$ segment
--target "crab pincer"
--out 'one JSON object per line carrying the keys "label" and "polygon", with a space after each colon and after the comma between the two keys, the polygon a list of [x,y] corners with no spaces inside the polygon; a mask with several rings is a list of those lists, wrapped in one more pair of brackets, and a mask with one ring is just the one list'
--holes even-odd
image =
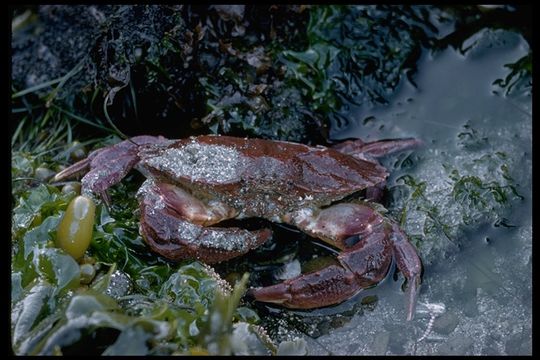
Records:
{"label": "crab pincer", "polygon": [[302,211],[291,216],[289,221],[307,233],[331,244],[342,250],[337,258],[340,264],[332,266],[287,280],[282,283],[252,290],[251,294],[258,301],[277,303],[287,307],[305,309],[321,307],[341,303],[360,291],[381,281],[386,275],[393,259],[408,281],[407,298],[407,321],[413,318],[416,299],[422,268],[421,261],[414,248],[397,225],[383,217],[366,204],[341,203],[319,211]]}
{"label": "crab pincer", "polygon": [[140,231],[151,249],[171,260],[197,259],[210,264],[227,260],[244,254],[268,240],[272,234],[269,229],[250,231],[235,227],[218,227],[202,226],[216,223],[235,215],[226,209],[222,211],[206,207],[202,202],[179,189],[164,183],[157,184],[151,180],[147,180],[140,189],[137,195],[140,200],[141,217],[140,226]]}

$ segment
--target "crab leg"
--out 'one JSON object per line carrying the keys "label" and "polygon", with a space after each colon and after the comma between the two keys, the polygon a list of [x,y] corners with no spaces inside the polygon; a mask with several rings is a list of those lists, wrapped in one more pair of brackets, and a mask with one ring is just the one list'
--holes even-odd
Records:
{"label": "crab leg", "polygon": [[394,223],[392,223],[392,227],[391,238],[393,243],[394,253],[394,257],[396,261],[398,269],[403,273],[405,278],[407,279],[408,285],[406,292],[407,314],[407,320],[412,320],[413,316],[419,288],[421,281],[422,265],[415,248],[413,246],[409,241],[404,232]]}
{"label": "crab leg", "polygon": [[413,138],[407,138],[405,139],[395,139],[381,140],[367,143],[359,139],[353,140],[348,140],[332,146],[333,149],[348,155],[365,160],[376,159],[398,152],[414,148],[422,144],[420,140]]}
{"label": "crab leg", "polygon": [[149,144],[159,143],[165,140],[163,137],[145,136],[137,136],[109,147],[97,150],[89,154],[87,158],[80,161],[61,171],[54,177],[54,181],[60,181],[64,179],[69,178],[89,168],[91,170],[83,176],[81,182],[83,194],[98,194],[108,204],[111,202],[106,191],[109,187],[121,181],[139,160],[138,154],[139,146]]}
{"label": "crab leg", "polygon": [[[365,160],[378,163],[377,159],[387,155],[413,148],[423,144],[420,140],[412,138],[406,139],[397,139],[383,140],[366,143],[360,139],[352,140],[348,140],[332,146],[333,149],[347,155],[350,155],[358,159]],[[378,202],[382,199],[386,182],[382,181],[376,185],[366,188],[365,199]]]}
{"label": "crab leg", "polygon": [[409,284],[407,299],[407,320],[412,318],[421,272],[421,263],[415,250],[398,227],[366,205],[345,203],[335,205],[319,211],[303,210],[289,216],[285,221],[289,222],[313,236],[321,239],[341,249],[338,259],[340,266],[331,266],[318,271],[302,275],[279,284],[252,290],[255,300],[278,303],[291,308],[312,308],[336,304],[346,300],[359,291],[380,282],[387,273],[393,257]]}
{"label": "crab leg", "polygon": [[192,220],[202,223],[216,223],[234,215],[234,211],[224,208],[220,211],[205,209],[203,203],[180,190],[174,192],[172,185],[155,183],[151,180],[147,180],[140,189],[138,194],[141,212],[140,230],[143,237],[152,250],[171,260],[198,259],[206,263],[215,263],[230,259],[246,253],[269,239],[272,232],[268,229],[250,231],[234,227],[227,228],[207,227],[194,223]]}
{"label": "crab leg", "polygon": [[101,152],[106,149],[102,148],[94,151],[89,154],[87,158],[83,159],[61,171],[54,176],[53,181],[56,182],[72,177],[87,170],[90,166],[92,159],[96,156]]}

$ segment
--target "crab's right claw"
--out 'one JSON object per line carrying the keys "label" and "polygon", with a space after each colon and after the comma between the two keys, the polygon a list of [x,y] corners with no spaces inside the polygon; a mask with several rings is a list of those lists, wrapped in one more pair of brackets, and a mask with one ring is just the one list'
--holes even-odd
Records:
{"label": "crab's right claw", "polygon": [[227,216],[228,212],[216,213],[206,212],[202,209],[196,209],[197,214],[186,213],[199,207],[196,199],[191,199],[180,190],[176,191],[170,185],[155,183],[151,180],[147,180],[138,192],[141,212],[140,231],[145,241],[153,251],[171,260],[198,259],[206,263],[215,263],[227,260],[244,254],[260,245],[269,239],[272,234],[271,230],[265,229],[250,231],[235,227],[208,227],[195,223],[204,214],[217,217],[211,223]]}

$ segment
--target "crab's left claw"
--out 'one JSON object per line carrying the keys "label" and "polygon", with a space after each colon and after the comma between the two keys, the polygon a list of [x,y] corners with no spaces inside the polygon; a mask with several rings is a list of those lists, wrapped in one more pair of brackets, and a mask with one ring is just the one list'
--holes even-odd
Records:
{"label": "crab's left claw", "polygon": [[337,265],[332,265],[322,270],[310,273],[291,279],[275,285],[251,290],[251,295],[258,301],[274,303],[282,305],[289,308],[308,309],[331,305],[342,302],[357,293],[361,288],[353,273]]}
{"label": "crab's left claw", "polygon": [[394,258],[398,268],[404,275],[408,282],[407,297],[407,320],[412,320],[421,274],[421,263],[416,251],[399,227],[383,217],[368,206],[359,204],[337,204],[313,214],[303,212],[291,217],[291,222],[311,235],[331,243],[343,251],[336,257],[340,265],[333,265],[318,271],[302,275],[279,284],[252,290],[251,293],[257,301],[277,303],[286,307],[307,309],[337,304],[346,300],[361,290],[374,285],[384,279]]}
{"label": "crab's left claw", "polygon": [[252,294],[256,300],[266,302],[277,303],[289,308],[297,308],[306,309],[332,305],[340,303],[350,298],[361,290],[377,283],[385,277],[392,259],[391,246],[388,241],[380,242],[380,236],[372,236],[366,240],[356,244],[354,248],[342,253],[337,257],[341,265],[332,265],[318,271],[306,274],[287,280],[282,283],[253,290]]}

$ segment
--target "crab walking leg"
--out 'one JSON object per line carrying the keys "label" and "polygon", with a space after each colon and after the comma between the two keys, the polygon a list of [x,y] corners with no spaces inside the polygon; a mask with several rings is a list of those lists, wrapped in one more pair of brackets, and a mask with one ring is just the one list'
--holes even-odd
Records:
{"label": "crab walking leg", "polygon": [[406,291],[407,301],[407,320],[412,320],[416,303],[419,287],[421,282],[422,264],[416,250],[410,242],[403,231],[394,223],[392,223],[392,228],[391,237],[394,250],[394,257],[396,261],[398,269],[402,272],[407,280],[408,286]]}
{"label": "crab walking leg", "polygon": [[410,284],[407,295],[407,318],[411,320],[420,278],[421,264],[416,252],[399,228],[366,205],[345,203],[335,205],[317,212],[310,210],[303,210],[289,216],[286,220],[313,236],[321,239],[343,250],[338,257],[341,266],[331,266],[316,272],[302,275],[279,284],[251,291],[255,298],[260,301],[279,303],[285,306],[295,308],[312,308],[340,303],[362,289],[373,285],[381,281],[387,273],[393,257]]}
{"label": "crab walking leg", "polygon": [[[171,260],[197,259],[207,263],[216,263],[239,256],[260,245],[270,238],[272,232],[267,229],[252,231],[233,227],[229,228],[207,227],[193,223],[179,214],[183,213],[192,208],[192,204],[186,203],[182,204],[180,200],[187,199],[186,194],[177,195],[168,187],[156,185],[152,180],[147,180],[140,189],[138,194],[141,212],[140,231],[143,237],[152,250]],[[208,221],[217,222],[222,214]],[[165,200],[165,195],[175,198]],[[166,192],[162,192],[162,188],[166,188]]]}
{"label": "crab walking leg", "polygon": [[102,148],[94,151],[89,154],[87,158],[81,160],[61,171],[54,176],[53,181],[56,182],[73,177],[74,176],[85,171],[89,168],[93,158],[106,149],[107,148]]}
{"label": "crab walking leg", "polygon": [[381,140],[367,143],[359,139],[355,140],[348,140],[332,146],[332,148],[344,154],[365,160],[375,159],[398,152],[415,148],[422,145],[422,141],[414,138],[407,138],[405,139],[395,139]]}
{"label": "crab walking leg", "polygon": [[[422,141],[412,138],[408,138],[406,139],[397,139],[383,140],[366,143],[360,139],[352,140],[348,140],[332,146],[332,148],[344,154],[352,156],[358,159],[365,160],[377,163],[377,159],[381,157],[420,146]],[[365,199],[371,201],[378,202],[382,199],[386,185],[385,180],[373,186],[366,188]]]}
{"label": "crab walking leg", "polygon": [[81,179],[82,191],[83,194],[98,194],[108,204],[111,202],[106,191],[109,187],[121,181],[139,160],[138,154],[139,146],[162,142],[166,139],[162,137],[146,136],[137,136],[106,148],[99,149],[89,154],[87,158],[80,161],[61,171],[55,176],[54,181],[59,181],[63,179],[71,177],[80,172],[88,168],[91,170]]}

